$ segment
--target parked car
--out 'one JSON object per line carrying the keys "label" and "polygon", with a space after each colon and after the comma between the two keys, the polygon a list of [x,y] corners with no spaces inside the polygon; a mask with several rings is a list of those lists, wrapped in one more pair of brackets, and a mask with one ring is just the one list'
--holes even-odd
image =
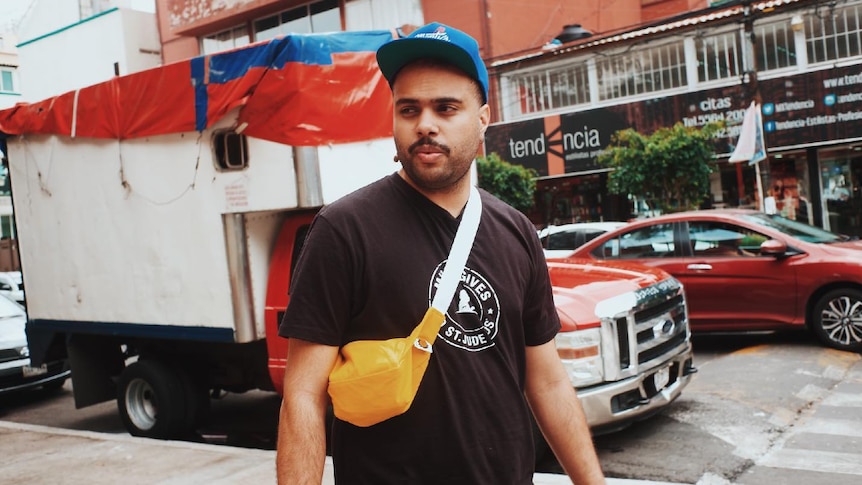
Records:
{"label": "parked car", "polygon": [[808,326],[826,346],[849,351],[862,351],[862,242],[779,216],[748,210],[717,209],[670,214],[636,221],[597,237],[573,251],[571,256],[601,260],[629,260],[660,268],[675,276],[685,287],[692,331],[725,331],[770,330]]}
{"label": "parked car", "polygon": [[5,296],[0,296],[0,395],[32,388],[42,387],[48,389],[59,389],[70,375],[70,368],[66,360],[50,362],[39,367],[31,366],[27,341],[25,333],[26,313],[21,305]]}
{"label": "parked car", "polygon": [[0,272],[0,295],[6,296],[22,305],[25,305],[25,297],[23,285],[22,275],[20,271],[12,271],[8,272]]}
{"label": "parked car", "polygon": [[539,230],[538,235],[541,240],[545,256],[549,258],[558,258],[570,255],[574,249],[608,231],[613,230],[626,224],[623,222],[584,222],[559,225],[551,225]]}

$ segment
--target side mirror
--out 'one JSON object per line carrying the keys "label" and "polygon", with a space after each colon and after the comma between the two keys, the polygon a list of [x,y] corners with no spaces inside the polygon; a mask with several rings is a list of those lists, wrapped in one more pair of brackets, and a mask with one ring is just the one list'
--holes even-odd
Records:
{"label": "side mirror", "polygon": [[772,256],[779,257],[785,255],[787,251],[787,245],[783,242],[775,239],[771,239],[762,243],[760,247],[760,254],[766,256]]}

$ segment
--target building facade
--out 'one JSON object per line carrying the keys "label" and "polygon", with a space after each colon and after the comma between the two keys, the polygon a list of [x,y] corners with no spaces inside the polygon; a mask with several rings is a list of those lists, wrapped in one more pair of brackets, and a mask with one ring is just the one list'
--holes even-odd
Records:
{"label": "building facade", "polygon": [[135,0],[35,0],[19,28],[17,49],[20,63],[18,74],[21,101],[34,102],[123,75],[155,67],[162,63],[159,40],[153,1]]}
{"label": "building facade", "polygon": [[538,226],[564,222],[623,219],[638,214],[627,199],[609,195],[606,190],[607,169],[600,167],[596,159],[616,130],[632,127],[643,134],[679,123],[698,128],[711,121],[723,121],[727,127],[717,140],[718,157],[708,206],[759,207],[756,166],[727,163],[737,139],[746,107],[755,99],[759,103],[768,158],[759,164],[764,194],[775,198],[777,211],[790,218],[856,237],[862,234],[862,2],[855,0],[833,1],[777,0],[731,2],[611,35],[603,35],[491,61],[497,91],[497,122],[488,130],[486,149],[509,161],[535,169],[540,175],[534,221]]}
{"label": "building facade", "polygon": [[277,35],[344,30],[394,29],[404,24],[420,25],[426,22],[439,21],[468,32],[479,41],[482,56],[487,59],[541,46],[555,38],[566,24],[579,24],[590,31],[611,32],[655,19],[706,6],[706,0],[618,0],[610,4],[596,0],[569,1],[561,0],[535,0],[528,2],[513,2],[502,0],[184,0],[156,0],[164,61],[169,62],[267,39]]}

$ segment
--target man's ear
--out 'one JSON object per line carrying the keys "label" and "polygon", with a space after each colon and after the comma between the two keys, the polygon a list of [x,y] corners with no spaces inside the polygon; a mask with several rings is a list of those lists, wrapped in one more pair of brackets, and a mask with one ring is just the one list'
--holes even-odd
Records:
{"label": "man's ear", "polygon": [[490,122],[490,108],[488,104],[484,104],[480,109],[479,117],[480,133],[483,138]]}

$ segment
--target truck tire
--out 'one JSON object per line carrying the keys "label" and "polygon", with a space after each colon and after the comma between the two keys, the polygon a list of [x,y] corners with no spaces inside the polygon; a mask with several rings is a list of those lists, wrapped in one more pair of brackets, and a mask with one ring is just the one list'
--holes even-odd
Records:
{"label": "truck tire", "polygon": [[194,426],[194,413],[191,409],[181,374],[161,362],[150,360],[139,360],[126,367],[120,375],[117,402],[120,416],[130,435],[158,439],[172,439],[185,437]]}
{"label": "truck tire", "polygon": [[204,382],[201,374],[186,369],[177,371],[180,378],[186,395],[187,413],[187,420],[190,424],[189,429],[193,429],[201,423],[206,421],[209,415],[210,409],[210,390]]}
{"label": "truck tire", "polygon": [[853,352],[862,351],[862,292],[854,288],[840,288],[829,291],[820,298],[814,308],[812,315],[811,326],[815,334],[823,344],[836,349]]}

